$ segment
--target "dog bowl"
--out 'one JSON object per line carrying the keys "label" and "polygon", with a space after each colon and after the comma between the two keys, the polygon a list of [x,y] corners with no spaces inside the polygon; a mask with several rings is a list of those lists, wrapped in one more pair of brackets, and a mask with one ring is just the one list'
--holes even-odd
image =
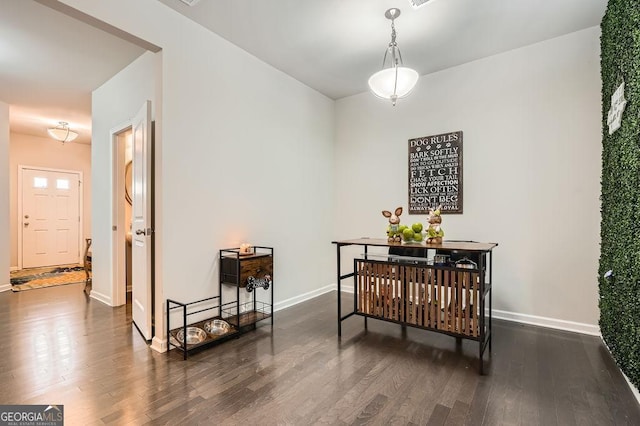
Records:
{"label": "dog bowl", "polygon": [[478,267],[476,263],[469,259],[465,257],[465,258],[459,260],[455,262],[455,266],[458,268],[469,269],[477,269]]}
{"label": "dog bowl", "polygon": [[[198,327],[186,327],[186,343],[191,345],[200,343],[205,340],[207,336],[204,330]],[[184,334],[184,327],[177,332],[176,336],[176,340],[181,344],[185,341]]]}
{"label": "dog bowl", "polygon": [[226,321],[219,319],[214,320],[205,322],[204,329],[209,333],[213,335],[219,335],[226,334],[230,329],[230,325]]}

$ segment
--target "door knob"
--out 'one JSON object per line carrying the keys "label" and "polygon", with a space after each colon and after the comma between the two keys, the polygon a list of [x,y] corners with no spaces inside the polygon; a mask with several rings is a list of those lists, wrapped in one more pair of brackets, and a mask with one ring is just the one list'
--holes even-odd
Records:
{"label": "door knob", "polygon": [[145,235],[145,231],[141,229],[137,229],[139,230],[136,230],[136,235]]}
{"label": "door knob", "polygon": [[24,215],[25,220],[26,219],[30,218],[29,217],[28,213],[27,215]]}
{"label": "door knob", "polygon": [[29,225],[29,222],[25,222],[24,225],[26,227],[30,226]]}

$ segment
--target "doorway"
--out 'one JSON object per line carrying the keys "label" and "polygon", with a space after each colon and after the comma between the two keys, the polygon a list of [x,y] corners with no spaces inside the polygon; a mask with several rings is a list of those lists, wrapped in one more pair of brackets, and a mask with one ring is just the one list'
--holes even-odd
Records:
{"label": "doorway", "polygon": [[130,123],[126,123],[112,130],[113,150],[113,174],[114,178],[113,187],[113,194],[114,239],[113,243],[114,251],[114,277],[113,306],[120,306],[131,302],[131,229],[131,185],[127,182],[132,176],[126,172],[132,166],[132,129]]}
{"label": "doorway", "polygon": [[82,171],[51,169],[19,165],[18,170],[18,215],[20,226],[18,233],[18,265],[19,269],[72,264],[79,264],[81,259],[82,219]]}

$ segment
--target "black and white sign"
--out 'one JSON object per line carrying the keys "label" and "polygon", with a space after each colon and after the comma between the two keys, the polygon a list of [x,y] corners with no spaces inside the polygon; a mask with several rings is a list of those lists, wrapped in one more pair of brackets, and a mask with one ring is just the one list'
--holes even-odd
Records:
{"label": "black and white sign", "polygon": [[430,209],[442,205],[442,213],[463,213],[463,183],[462,179],[463,165],[462,161],[463,155],[463,135],[462,131],[411,139],[409,141],[409,156],[408,160],[409,180],[409,214],[427,214]]}

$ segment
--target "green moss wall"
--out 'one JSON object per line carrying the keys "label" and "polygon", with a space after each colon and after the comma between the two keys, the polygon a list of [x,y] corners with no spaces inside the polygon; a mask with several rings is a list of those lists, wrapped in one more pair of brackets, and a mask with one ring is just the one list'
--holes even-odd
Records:
{"label": "green moss wall", "polygon": [[[603,337],[621,368],[636,386],[640,388],[640,0],[610,0],[601,25],[601,57],[603,120],[602,182],[601,209],[601,253],[599,269],[600,315],[600,326]],[[624,79],[625,85],[626,108],[623,115],[621,128],[612,135],[608,133],[607,114],[611,105],[611,96]],[[602,277],[607,270],[614,270],[614,276],[610,278]]]}

